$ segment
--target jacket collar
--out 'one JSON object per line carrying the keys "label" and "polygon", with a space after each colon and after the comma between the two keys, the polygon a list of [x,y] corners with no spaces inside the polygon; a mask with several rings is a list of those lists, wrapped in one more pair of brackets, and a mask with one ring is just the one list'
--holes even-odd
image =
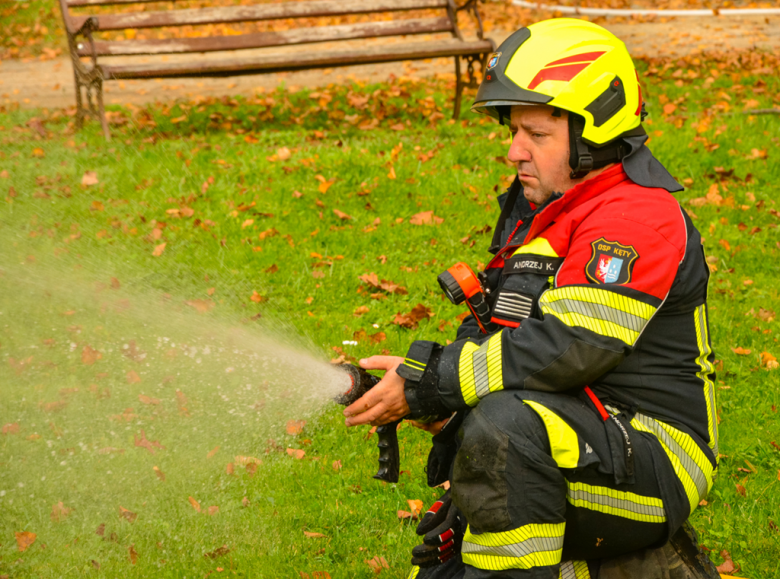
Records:
{"label": "jacket collar", "polygon": [[533,239],[551,223],[562,216],[567,214],[579,206],[622,183],[630,180],[625,171],[622,164],[618,163],[599,174],[576,185],[564,193],[554,193],[535,217],[532,225],[527,234],[523,243],[526,243]]}

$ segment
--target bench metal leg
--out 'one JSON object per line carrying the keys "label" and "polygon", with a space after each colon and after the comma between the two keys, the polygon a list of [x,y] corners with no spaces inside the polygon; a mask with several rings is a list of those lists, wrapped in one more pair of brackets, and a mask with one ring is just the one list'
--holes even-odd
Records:
{"label": "bench metal leg", "polygon": [[[477,88],[479,85],[478,73],[481,77],[487,55],[484,54],[480,55],[468,55],[464,57],[455,56],[456,93],[455,97],[453,119],[458,119],[461,111],[461,102],[464,88]],[[465,79],[461,72],[461,58],[465,59],[466,67]]]}

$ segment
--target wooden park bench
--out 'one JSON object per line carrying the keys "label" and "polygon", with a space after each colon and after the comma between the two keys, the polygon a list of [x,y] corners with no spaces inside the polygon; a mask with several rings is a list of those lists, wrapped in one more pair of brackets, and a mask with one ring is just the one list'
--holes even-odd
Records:
{"label": "wooden park bench", "polygon": [[[102,85],[107,80],[193,77],[221,77],[454,56],[456,80],[454,118],[459,117],[461,96],[465,86],[476,86],[488,54],[495,50],[494,42],[484,37],[476,0],[466,0],[460,7],[452,0],[312,0],[149,11],[136,8],[160,0],[60,0],[75,75],[78,129],[88,115],[99,119],[107,140],[109,132],[103,104]],[[253,23],[283,19],[290,29],[217,36],[189,37],[193,25]],[[186,26],[187,37],[137,39],[134,30],[156,28],[175,29]],[[457,12],[469,12],[476,20],[477,40],[465,40],[457,23]],[[351,23],[312,27],[312,18],[348,16]],[[419,37],[375,44],[347,42],[356,39],[374,39],[412,35]],[[126,39],[116,40],[94,38],[98,32],[124,30]],[[72,14],[71,8],[90,9],[101,5],[100,14]],[[281,48],[312,43],[329,43],[294,52]],[[137,56],[132,62],[110,63],[110,57]],[[446,38],[418,36],[449,32]],[[251,50],[277,47],[276,52]],[[224,53],[206,58],[206,52]],[[189,55],[172,59],[168,55]],[[466,65],[466,74],[462,74],[462,62]],[[136,10],[127,11],[128,4]]]}

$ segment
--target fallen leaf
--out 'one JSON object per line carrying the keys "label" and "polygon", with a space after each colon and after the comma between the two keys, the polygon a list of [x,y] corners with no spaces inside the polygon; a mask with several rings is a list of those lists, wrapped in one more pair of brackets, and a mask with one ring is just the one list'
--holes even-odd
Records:
{"label": "fallen leaf", "polygon": [[286,147],[282,147],[278,149],[277,148],[276,154],[277,158],[282,161],[288,160],[291,156],[291,151]]}
{"label": "fallen leaf", "polygon": [[224,556],[230,552],[230,550],[227,546],[223,544],[222,546],[209,553],[204,553],[204,557],[208,558],[213,559]]}
{"label": "fallen leaf", "polygon": [[153,257],[159,257],[164,252],[166,245],[165,241],[164,243],[160,244],[156,246],[155,247],[152,253]]}
{"label": "fallen leaf", "polygon": [[388,569],[390,568],[387,562],[384,557],[376,556],[373,558],[368,560],[364,560],[365,563],[369,565],[375,574],[379,574],[383,568]]}
{"label": "fallen leaf", "polygon": [[165,447],[158,442],[160,441],[149,441],[146,437],[144,429],[141,429],[141,435],[140,439],[137,435],[134,435],[134,446],[147,449],[151,454],[155,455],[155,449],[165,449]]}
{"label": "fallen leaf", "polygon": [[200,504],[194,497],[190,496],[189,495],[188,500],[191,505],[196,511],[200,513],[201,512],[201,508]]}
{"label": "fallen leaf", "polygon": [[751,354],[752,350],[748,349],[745,349],[741,347],[736,347],[738,348],[731,348],[734,353],[738,355],[741,355],[746,356]]}
{"label": "fallen leaf", "polygon": [[413,519],[417,519],[424,508],[422,500],[414,500],[407,500],[407,504],[408,503],[411,510]]}
{"label": "fallen leaf", "polygon": [[736,489],[739,494],[743,497],[746,497],[746,491],[745,487],[738,483],[736,483]]}
{"label": "fallen leaf", "polygon": [[397,510],[397,517],[400,519],[408,519],[412,518],[412,513],[405,511],[401,510]]}
{"label": "fallen leaf", "polygon": [[138,554],[134,547],[134,544],[131,544],[128,548],[129,557],[130,557],[131,564],[135,565],[137,561],[138,557]]}
{"label": "fallen leaf", "polygon": [[35,157],[41,158],[45,156],[45,153],[43,149],[39,147],[37,147],[32,150],[32,156]]}
{"label": "fallen leaf", "polygon": [[343,220],[351,220],[352,218],[351,216],[337,209],[332,210],[336,216]]}
{"label": "fallen leaf", "polygon": [[435,216],[433,211],[424,211],[426,212],[421,212],[414,215],[410,218],[410,224],[417,225],[430,224],[428,223],[440,224],[444,222],[443,218]]}
{"label": "fallen leaf", "polygon": [[128,384],[140,383],[141,379],[139,375],[136,371],[132,370],[128,370],[126,374],[126,379]]}
{"label": "fallen leaf", "polygon": [[260,295],[257,291],[253,291],[253,293],[250,297],[251,302],[260,303],[264,300],[264,297]]}
{"label": "fallen leaf", "polygon": [[63,502],[61,501],[52,506],[52,510],[50,514],[50,519],[54,522],[58,522],[66,518],[73,510],[73,509],[64,506]]}
{"label": "fallen leaf", "polygon": [[289,420],[286,425],[286,430],[288,434],[292,435],[296,435],[301,433],[307,421],[299,420]]}
{"label": "fallen leaf", "polygon": [[305,454],[306,454],[304,450],[288,448],[286,450],[287,454],[299,460],[303,458],[304,458]]}
{"label": "fallen leaf", "polygon": [[92,365],[98,360],[102,358],[102,354],[98,351],[93,349],[88,345],[85,345],[82,350],[81,357],[82,363],[86,365]]}
{"label": "fallen leaf", "polygon": [[250,464],[258,464],[256,465],[263,464],[261,460],[255,457],[251,456],[234,456],[234,462],[240,466],[246,466]]}
{"label": "fallen leaf", "polygon": [[132,523],[137,519],[137,514],[125,508],[120,505],[119,508],[120,512],[120,516],[125,519]]}
{"label": "fallen leaf", "polygon": [[80,183],[84,186],[90,186],[98,184],[97,172],[93,171],[85,171],[85,172]]}
{"label": "fallen leaf", "polygon": [[207,459],[209,459],[213,457],[218,451],[220,448],[220,446],[218,444],[217,446],[207,453]]}
{"label": "fallen leaf", "polygon": [[194,309],[199,313],[203,314],[211,310],[215,305],[214,301],[203,299],[195,299],[183,302]]}
{"label": "fallen leaf", "polygon": [[17,423],[7,423],[9,424],[5,424],[2,428],[2,434],[15,434],[19,432],[19,424]]}
{"label": "fallen leaf", "polygon": [[775,369],[778,367],[778,363],[777,358],[768,352],[763,352],[760,354],[761,366],[770,369]]}
{"label": "fallen leaf", "polygon": [[304,531],[304,535],[309,538],[327,538],[327,536],[321,533]]}
{"label": "fallen leaf", "polygon": [[23,552],[27,550],[35,541],[37,535],[34,533],[25,531],[23,532],[16,532],[15,535],[17,543],[18,551]]}
{"label": "fallen leaf", "polygon": [[217,506],[209,506],[208,509],[208,515],[213,516],[219,513],[219,507]]}
{"label": "fallen leaf", "polygon": [[139,401],[144,404],[151,405],[156,405],[160,404],[161,401],[158,399],[144,395],[139,395]]}
{"label": "fallen leaf", "polygon": [[341,460],[335,460],[337,461],[333,461],[332,466],[333,469],[337,471],[341,469],[342,467],[342,465]]}
{"label": "fallen leaf", "polygon": [[162,481],[165,481],[166,477],[164,473],[161,471],[159,467],[155,466],[153,466],[153,470],[158,478]]}
{"label": "fallen leaf", "polygon": [[719,553],[724,560],[724,562],[716,568],[719,574],[727,574],[735,571],[735,566],[728,551],[723,550]]}
{"label": "fallen leaf", "polygon": [[409,313],[405,314],[397,313],[391,323],[410,329],[417,329],[419,321],[426,318],[433,317],[434,312],[422,304],[417,304]]}

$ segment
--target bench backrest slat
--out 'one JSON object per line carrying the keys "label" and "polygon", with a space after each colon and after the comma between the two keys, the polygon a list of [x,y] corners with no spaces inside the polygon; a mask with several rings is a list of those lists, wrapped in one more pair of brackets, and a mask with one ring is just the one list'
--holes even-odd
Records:
{"label": "bench backrest slat", "polygon": [[[336,16],[354,14],[397,11],[431,8],[444,8],[448,6],[448,0],[376,0],[369,2],[365,0],[314,0],[288,3],[265,4],[250,6],[204,7],[206,8],[97,15],[100,30],[112,30],[150,28],[172,26],[243,22],[308,17]],[[80,16],[70,15],[70,24],[72,29],[78,28],[88,16]]]}
{"label": "bench backrest slat", "polygon": [[[452,24],[448,17],[441,18],[411,19],[350,24],[346,25],[323,26],[274,32],[263,32],[232,36],[112,41],[95,41],[95,51],[97,56],[120,55],[192,53],[248,49],[354,39],[445,32],[452,32]],[[88,44],[84,43],[82,48],[77,51],[80,56],[89,56],[91,52]]]}

